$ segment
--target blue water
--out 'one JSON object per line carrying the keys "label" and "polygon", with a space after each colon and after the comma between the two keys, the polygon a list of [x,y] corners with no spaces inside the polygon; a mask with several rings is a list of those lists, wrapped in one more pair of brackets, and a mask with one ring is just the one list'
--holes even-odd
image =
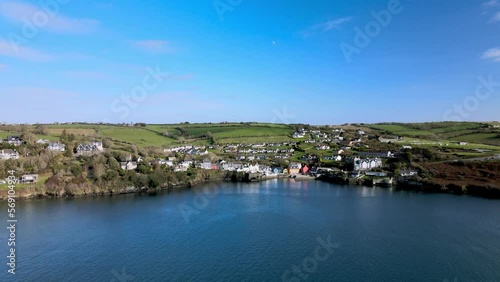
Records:
{"label": "blue water", "polygon": [[[18,202],[17,251],[16,275],[7,274],[6,228],[1,229],[0,281],[283,281],[364,281],[500,281],[500,201],[472,197],[395,191],[385,188],[372,188],[337,185],[315,181],[272,180],[266,182],[246,184],[211,184],[192,190],[161,193],[157,195],[124,195],[109,197],[29,200]],[[0,205],[0,223],[6,226],[6,202]]]}

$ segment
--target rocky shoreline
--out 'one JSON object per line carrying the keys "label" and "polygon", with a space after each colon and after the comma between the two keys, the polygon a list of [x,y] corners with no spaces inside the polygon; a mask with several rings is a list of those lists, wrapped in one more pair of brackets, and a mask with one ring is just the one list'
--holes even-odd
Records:
{"label": "rocky shoreline", "polygon": [[[290,178],[280,175],[275,175],[269,176],[261,175],[258,177],[251,174],[239,174],[235,172],[233,173],[227,173],[211,179],[197,179],[188,181],[185,183],[169,183],[156,188],[138,188],[133,186],[108,188],[109,187],[95,187],[91,186],[78,190],[78,192],[69,193],[63,189],[56,191],[49,191],[40,187],[25,187],[16,191],[16,199],[51,198],[99,197],[100,196],[108,196],[128,194],[154,194],[161,191],[189,189],[193,187],[209,183],[228,182],[247,182],[264,181],[274,179]],[[402,190],[429,193],[440,193],[460,195],[468,195],[494,199],[500,199],[500,189],[486,185],[464,185],[460,186],[452,183],[446,185],[442,185],[425,181],[395,181],[395,184],[390,186],[398,190]],[[306,176],[303,177],[291,178],[297,181],[308,180],[318,180],[336,184],[365,186],[365,182],[350,182],[340,178],[326,177],[325,176],[317,178]],[[8,196],[7,189],[0,191],[0,201],[7,200]],[[389,185],[379,185],[383,187]]]}

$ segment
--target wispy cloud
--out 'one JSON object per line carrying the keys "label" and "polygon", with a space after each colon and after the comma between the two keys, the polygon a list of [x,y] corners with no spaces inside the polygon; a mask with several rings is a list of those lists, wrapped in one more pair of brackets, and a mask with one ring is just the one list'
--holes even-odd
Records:
{"label": "wispy cloud", "polygon": [[173,49],[168,41],[162,40],[142,40],[138,41],[131,42],[133,47],[141,49],[145,51],[157,53],[164,53],[173,52]]}
{"label": "wispy cloud", "polygon": [[500,2],[499,4],[498,0],[489,0],[491,1],[484,2],[482,5],[482,6],[487,8],[491,7],[495,7],[500,6]]}
{"label": "wispy cloud", "polygon": [[340,17],[342,18],[338,18],[334,19],[318,24],[315,25],[303,31],[302,30],[302,35],[306,37],[314,34],[318,32],[326,32],[330,31],[334,29],[340,28],[343,24],[352,20],[352,17]]}
{"label": "wispy cloud", "polygon": [[5,56],[30,61],[34,61],[38,62],[51,60],[52,58],[51,56],[40,51],[30,48],[12,45],[10,42],[0,39],[0,56]]}
{"label": "wispy cloud", "polygon": [[0,71],[3,71],[7,69],[8,67],[8,66],[4,64],[0,64]]}
{"label": "wispy cloud", "polygon": [[500,62],[500,48],[498,47],[487,50],[483,53],[482,58],[485,59],[492,60],[495,62]]}
{"label": "wispy cloud", "polygon": [[[49,13],[34,5],[29,4],[17,1],[2,1],[0,4],[0,16],[9,21],[18,24],[23,24],[27,21],[33,24],[40,21],[41,15],[47,18],[46,24],[42,26],[35,26],[40,29],[60,33],[67,33],[71,34],[88,33],[96,30],[100,22],[94,19],[82,18],[72,18],[64,16],[58,13]],[[36,14],[38,19],[33,20]],[[59,9],[63,8],[61,3]]]}
{"label": "wispy cloud", "polygon": [[319,24],[313,27],[313,29],[319,29],[325,31],[329,31],[332,29],[340,27],[342,24],[351,20],[353,19],[350,17],[344,17],[342,18],[334,19],[321,24]]}
{"label": "wispy cloud", "polygon": [[491,21],[495,22],[500,21],[500,12],[498,12],[492,17]]}

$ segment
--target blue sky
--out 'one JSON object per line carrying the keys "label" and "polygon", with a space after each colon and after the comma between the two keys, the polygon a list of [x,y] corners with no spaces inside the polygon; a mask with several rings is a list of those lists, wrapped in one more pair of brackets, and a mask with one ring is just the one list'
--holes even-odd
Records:
{"label": "blue sky", "polygon": [[500,82],[500,0],[471,1],[429,0],[288,1],[240,0],[187,0],[99,1],[60,0],[28,1],[1,0],[0,5],[0,81],[2,104],[1,122],[30,123],[59,121],[176,123],[185,121],[196,122],[251,121],[288,123],[333,124],[352,122],[469,120],[499,120]]}

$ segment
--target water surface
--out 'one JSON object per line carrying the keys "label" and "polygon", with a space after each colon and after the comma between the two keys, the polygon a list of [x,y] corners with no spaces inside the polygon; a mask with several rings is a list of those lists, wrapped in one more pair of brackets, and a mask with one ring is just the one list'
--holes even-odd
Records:
{"label": "water surface", "polygon": [[[18,203],[17,255],[18,262],[15,276],[7,275],[5,231],[1,233],[2,281],[281,281],[283,276],[291,281],[444,281],[500,281],[500,201],[473,197],[395,191],[385,188],[342,186],[316,181],[271,180],[259,183],[239,183],[209,184],[193,190],[161,193],[157,195],[124,195],[109,197],[27,200]],[[0,205],[0,219],[6,227],[6,202]],[[334,247],[326,251],[319,242],[329,240]],[[317,248],[322,259],[314,258]]]}

